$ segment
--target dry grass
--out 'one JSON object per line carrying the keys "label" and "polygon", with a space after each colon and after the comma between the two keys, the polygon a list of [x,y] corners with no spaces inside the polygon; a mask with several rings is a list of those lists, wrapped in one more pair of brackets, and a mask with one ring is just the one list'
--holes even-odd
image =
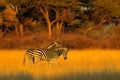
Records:
{"label": "dry grass", "polygon": [[[62,80],[67,79],[71,80],[75,79],[84,80],[116,80],[120,79],[119,77],[120,71],[120,50],[70,50],[68,55],[68,59],[65,61],[62,56],[60,58],[58,62],[59,64],[59,71],[57,68],[54,62],[54,60],[51,64],[51,68],[48,68],[47,62],[42,61],[34,65],[31,63],[27,63],[24,67],[23,62],[23,55],[24,57],[25,50],[0,50],[0,79],[5,80],[34,80],[32,79],[45,80],[47,79],[52,80],[50,79],[57,80]],[[111,77],[112,75],[112,79]]]}
{"label": "dry grass", "polygon": [[[112,35],[104,39],[95,40],[95,39],[88,37],[86,37],[80,34],[72,32],[62,33],[60,37],[61,38],[58,38],[55,36],[54,35],[52,39],[49,39],[47,35],[48,33],[45,31],[37,32],[36,32],[28,31],[24,32],[24,37],[21,37],[15,36],[15,32],[11,32],[4,37],[0,37],[0,49],[21,49],[36,48],[44,48],[48,46],[48,45],[54,41],[61,42],[59,43],[66,47],[73,49],[120,49],[120,38],[118,36],[119,32],[120,32],[119,30],[118,33],[114,33],[114,35],[110,34]],[[32,33],[34,32],[34,34]]]}

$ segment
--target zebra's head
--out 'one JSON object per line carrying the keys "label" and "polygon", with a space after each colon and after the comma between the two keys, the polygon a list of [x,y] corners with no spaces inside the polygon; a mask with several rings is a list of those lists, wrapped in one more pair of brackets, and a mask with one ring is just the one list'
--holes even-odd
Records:
{"label": "zebra's head", "polygon": [[62,48],[64,49],[62,54],[64,58],[65,61],[67,59],[68,49],[67,48]]}
{"label": "zebra's head", "polygon": [[58,44],[55,40],[54,42],[50,44],[50,47],[49,45],[47,49],[54,49],[60,47],[62,47],[62,45]]}
{"label": "zebra's head", "polygon": [[58,56],[61,56],[62,55],[65,61],[67,59],[68,49],[64,47],[59,48],[55,49],[57,52]]}

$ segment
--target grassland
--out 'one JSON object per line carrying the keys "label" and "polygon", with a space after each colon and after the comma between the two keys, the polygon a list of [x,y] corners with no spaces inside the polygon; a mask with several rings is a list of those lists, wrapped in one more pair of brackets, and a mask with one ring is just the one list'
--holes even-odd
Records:
{"label": "grassland", "polygon": [[51,63],[51,68],[48,68],[47,62],[42,61],[33,65],[31,62],[27,62],[25,66],[23,65],[23,61],[25,50],[0,50],[0,80],[120,80],[120,50],[70,50],[68,54],[68,59],[66,60],[64,60],[62,56],[60,57],[58,62],[59,66],[59,69],[57,69],[57,67],[53,60]]}

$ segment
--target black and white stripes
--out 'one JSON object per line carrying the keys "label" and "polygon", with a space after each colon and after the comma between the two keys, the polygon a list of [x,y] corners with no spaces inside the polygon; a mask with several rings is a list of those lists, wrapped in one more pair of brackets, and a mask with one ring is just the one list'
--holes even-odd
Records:
{"label": "black and white stripes", "polygon": [[51,53],[52,53],[54,49],[61,46],[62,45],[60,45],[56,42],[54,41],[53,43],[48,46],[48,48],[44,49],[41,48],[37,49],[32,49],[34,48],[30,49],[27,49],[25,54],[24,57],[23,64],[25,64],[26,60],[26,56],[28,60],[28,61],[32,61],[32,63],[34,63],[39,59],[37,58],[42,59],[44,59],[46,56],[46,54]]}
{"label": "black and white stripes", "polygon": [[35,63],[41,61],[47,61],[49,66],[51,60],[54,59],[57,61],[60,56],[62,55],[64,58],[64,59],[68,59],[67,58],[68,49],[64,47],[63,47],[56,42],[53,42],[48,48],[44,49],[38,48],[40,49],[28,49],[26,52],[26,53],[24,57],[24,61],[23,61],[25,65],[25,57],[29,58],[28,59],[32,61],[32,63]]}

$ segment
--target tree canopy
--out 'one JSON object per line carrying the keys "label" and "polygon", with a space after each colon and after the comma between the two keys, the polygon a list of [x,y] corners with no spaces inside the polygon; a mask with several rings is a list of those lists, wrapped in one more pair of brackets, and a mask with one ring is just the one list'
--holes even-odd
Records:
{"label": "tree canopy", "polygon": [[[19,21],[23,26],[22,32],[23,32],[26,24],[28,24],[29,21],[34,22],[32,21],[37,21],[37,22],[42,25],[38,25],[41,26],[45,26],[48,32],[48,36],[51,37],[52,37],[54,31],[53,28],[56,28],[57,33],[59,33],[60,34],[64,27],[64,31],[67,30],[75,29],[77,28],[86,29],[85,31],[91,30],[99,28],[100,25],[106,22],[109,23],[113,21],[113,18],[119,19],[116,21],[119,22],[120,14],[120,0],[5,0],[7,1],[2,0],[0,4],[1,6],[4,5],[12,4],[15,8],[15,6],[17,7],[19,11],[18,12],[17,17],[19,20]],[[90,23],[93,22],[93,24]],[[7,20],[7,17],[6,18]]]}

